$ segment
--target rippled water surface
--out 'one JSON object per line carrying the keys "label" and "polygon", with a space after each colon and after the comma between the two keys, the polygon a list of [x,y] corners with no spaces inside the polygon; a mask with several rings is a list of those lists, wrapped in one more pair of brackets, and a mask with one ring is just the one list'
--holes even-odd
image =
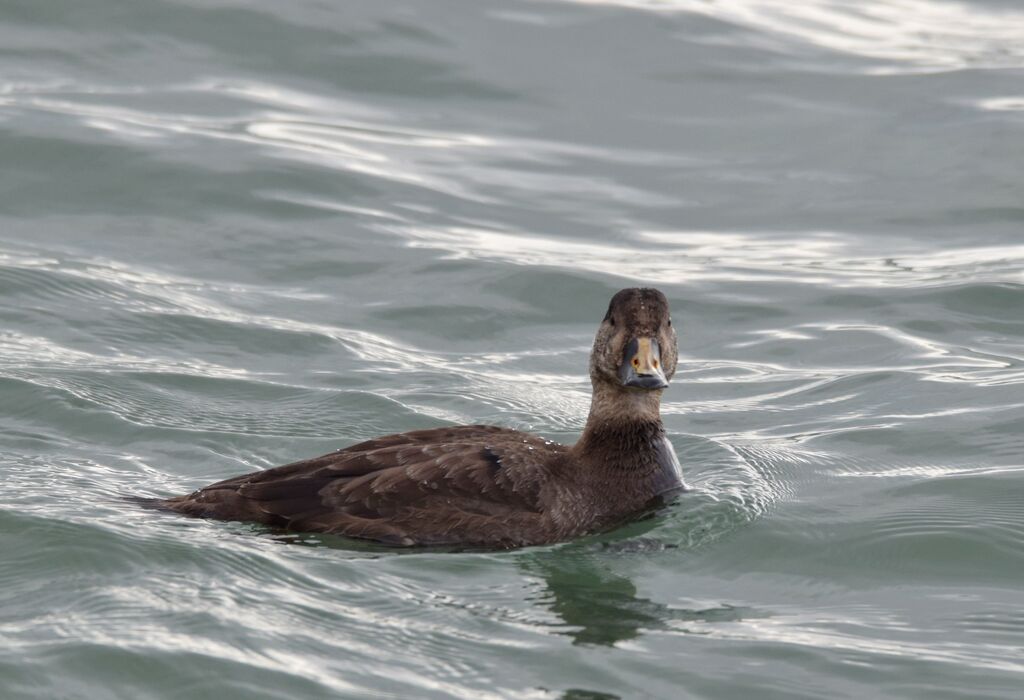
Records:
{"label": "rippled water surface", "polygon": [[[243,0],[7,0],[0,8],[0,692],[4,698],[941,698],[1021,698],[1024,676],[1024,6],[1009,0],[696,0],[347,2]],[[608,299],[621,286],[656,285],[669,296],[680,333],[681,368],[664,404],[664,419],[693,490],[656,519],[569,545],[499,553],[395,552],[328,537],[282,537],[247,525],[189,520],[137,509],[121,495],[163,496],[400,430],[472,422],[498,423],[573,442],[588,410],[587,351]]]}

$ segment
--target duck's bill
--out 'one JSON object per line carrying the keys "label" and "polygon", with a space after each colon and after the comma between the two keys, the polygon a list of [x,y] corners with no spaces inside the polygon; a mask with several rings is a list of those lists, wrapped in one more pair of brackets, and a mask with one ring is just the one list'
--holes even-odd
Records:
{"label": "duck's bill", "polygon": [[645,337],[633,339],[626,347],[619,373],[620,378],[624,386],[644,390],[657,390],[667,388],[669,384],[663,372],[661,363],[660,350],[657,340]]}

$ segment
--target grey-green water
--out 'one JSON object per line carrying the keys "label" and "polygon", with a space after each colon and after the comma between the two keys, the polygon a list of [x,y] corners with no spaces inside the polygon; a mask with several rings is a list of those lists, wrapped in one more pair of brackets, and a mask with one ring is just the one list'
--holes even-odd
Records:
{"label": "grey-green water", "polygon": [[[0,687],[2,698],[963,698],[1022,698],[1024,680],[1024,7],[1010,0],[779,0],[322,2],[317,0],[4,0],[0,7]],[[136,509],[119,496],[181,493],[220,478],[325,452],[378,434],[451,423],[492,422],[571,442],[587,413],[586,352],[611,293],[636,283],[658,286],[670,297],[681,341],[681,365],[663,412],[692,491],[657,519],[583,542],[504,553],[388,552],[328,538],[286,538],[243,525],[187,520]]]}

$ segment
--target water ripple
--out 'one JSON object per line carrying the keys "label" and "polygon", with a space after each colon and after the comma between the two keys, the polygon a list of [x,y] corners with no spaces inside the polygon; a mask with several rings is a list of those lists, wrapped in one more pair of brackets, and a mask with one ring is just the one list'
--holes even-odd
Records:
{"label": "water ripple", "polygon": [[[0,693],[5,697],[328,697],[520,698],[733,697],[1019,697],[1021,673],[1022,461],[1024,257],[1014,140],[1021,124],[1024,14],[1009,0],[729,0],[554,0],[501,6],[466,2],[348,4],[169,0],[139,4],[11,1],[3,8],[0,146],[5,211],[0,239]],[[576,542],[511,552],[394,551],[341,538],[272,532],[247,524],[182,519],[135,507],[123,495],[163,496],[390,432],[452,423],[497,422],[571,443],[588,413],[587,351],[610,294],[633,284],[655,284],[671,298],[681,360],[662,413],[691,490],[650,519]]]}
{"label": "water ripple", "polygon": [[[872,61],[866,72],[887,74],[923,71],[939,71],[969,68],[1011,68],[1024,66],[1024,51],[1018,39],[1024,31],[1024,14],[1015,8],[989,7],[977,2],[969,4],[952,0],[874,0],[853,5],[835,0],[812,0],[796,3],[779,0],[735,0],[725,3],[702,0],[569,0],[585,4],[614,5],[658,12],[684,12],[705,15],[754,32]],[[804,70],[814,70],[813,64],[804,63]]]}
{"label": "water ripple", "polygon": [[977,247],[946,251],[917,252],[891,257],[855,256],[846,251],[848,237],[837,233],[804,232],[798,235],[712,232],[640,232],[633,243],[611,244],[585,242],[522,232],[461,227],[442,229],[405,226],[387,223],[378,228],[404,237],[411,247],[445,251],[450,259],[499,261],[525,267],[548,266],[593,272],[654,283],[691,284],[727,281],[737,283],[773,281],[783,283],[826,284],[832,287],[919,287],[923,285],[954,284],[964,279],[1003,281],[1021,284],[1024,279],[1024,246]]}

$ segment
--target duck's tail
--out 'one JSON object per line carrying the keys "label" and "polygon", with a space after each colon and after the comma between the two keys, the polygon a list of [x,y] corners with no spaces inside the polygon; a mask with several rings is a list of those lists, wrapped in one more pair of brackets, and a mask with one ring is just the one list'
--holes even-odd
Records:
{"label": "duck's tail", "polygon": [[120,497],[123,501],[131,503],[143,508],[153,510],[160,510],[167,511],[171,510],[166,501],[166,499],[130,495]]}

